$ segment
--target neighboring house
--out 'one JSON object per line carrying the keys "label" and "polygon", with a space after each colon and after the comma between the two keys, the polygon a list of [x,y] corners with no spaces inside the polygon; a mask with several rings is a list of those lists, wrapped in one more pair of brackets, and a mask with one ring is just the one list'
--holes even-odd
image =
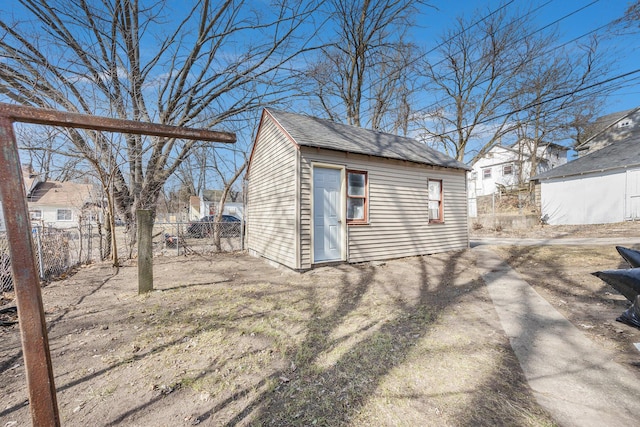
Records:
{"label": "neighboring house", "polygon": [[82,222],[95,222],[101,213],[95,202],[95,196],[92,185],[69,182],[46,181],[36,183],[27,195],[28,206],[32,223],[57,228],[69,228],[76,227]]}
{"label": "neighboring house", "polygon": [[469,243],[466,200],[466,176],[467,166],[412,139],[340,124],[303,115],[266,109],[263,113],[247,171],[247,245],[251,255],[263,257],[296,270],[305,270],[322,263],[333,262],[361,262],[427,254],[467,248]]}
{"label": "neighboring house", "polygon": [[640,121],[640,107],[603,116],[597,119],[588,127],[588,131],[592,136],[579,145],[577,145],[575,149],[580,157],[598,150],[617,141],[624,139],[632,132],[637,132]]}
{"label": "neighboring house", "polygon": [[615,117],[614,121],[581,145],[583,154],[575,160],[533,178],[540,183],[541,197],[541,213],[549,224],[565,224],[569,225],[611,223],[640,219],[640,108],[624,114],[607,116]]}
{"label": "neighboring house", "polygon": [[[222,190],[205,190],[202,198],[195,196],[190,196],[189,220],[193,221],[198,220],[205,216],[211,216],[217,213]],[[222,215],[230,215],[239,219],[243,219],[244,210],[244,206],[242,202],[238,201],[234,201],[228,196],[223,208]]]}
{"label": "neighboring house", "polygon": [[[469,195],[472,200],[476,196],[489,195],[497,192],[501,189],[512,189],[528,183],[531,175],[533,149],[530,140],[521,140],[509,146],[497,145],[490,149],[486,154],[475,161],[472,165],[472,170],[469,176]],[[537,158],[536,173],[541,173],[566,163],[568,148],[552,143],[543,143],[537,149]]]}

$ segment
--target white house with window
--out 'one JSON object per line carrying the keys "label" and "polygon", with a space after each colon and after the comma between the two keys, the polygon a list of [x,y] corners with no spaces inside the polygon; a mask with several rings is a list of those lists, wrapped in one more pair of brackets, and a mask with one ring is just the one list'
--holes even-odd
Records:
{"label": "white house with window", "polygon": [[[489,195],[505,189],[512,189],[528,183],[530,177],[533,161],[531,141],[527,140],[522,140],[509,146],[497,145],[492,148],[483,156],[477,159],[472,165],[472,169],[469,175],[469,189],[470,197]],[[544,143],[537,148],[536,173],[541,173],[561,165],[567,163],[567,153],[569,148],[553,143]]]}
{"label": "white house with window", "polygon": [[30,216],[33,225],[42,225],[57,228],[69,228],[76,227],[82,222],[95,222],[100,212],[95,203],[96,199],[92,185],[69,182],[46,181],[48,182],[38,182],[27,195],[27,199]]}
{"label": "white house with window", "polygon": [[468,247],[468,219],[466,201],[466,165],[412,139],[341,124],[304,115],[266,109],[263,113],[247,171],[247,245],[250,253],[296,270],[306,270],[325,263],[344,262],[363,262],[457,250]]}

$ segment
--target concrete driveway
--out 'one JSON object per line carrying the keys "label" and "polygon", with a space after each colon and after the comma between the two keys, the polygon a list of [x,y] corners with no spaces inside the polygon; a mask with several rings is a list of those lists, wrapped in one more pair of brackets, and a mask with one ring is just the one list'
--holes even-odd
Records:
{"label": "concrete driveway", "polygon": [[543,298],[515,271],[492,251],[488,245],[627,245],[640,244],[640,238],[579,238],[547,239],[473,238],[470,244],[477,256],[477,265],[486,284],[505,332],[537,400],[562,426],[635,426],[640,424],[640,377],[636,371],[632,371],[614,361],[611,355],[588,338]]}

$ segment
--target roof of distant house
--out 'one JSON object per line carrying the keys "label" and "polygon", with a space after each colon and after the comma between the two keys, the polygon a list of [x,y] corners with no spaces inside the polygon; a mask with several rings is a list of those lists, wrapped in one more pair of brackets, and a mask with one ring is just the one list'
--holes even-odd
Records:
{"label": "roof of distant house", "polygon": [[73,207],[82,208],[84,204],[91,201],[92,186],[89,184],[84,184],[69,182],[46,181],[38,183],[32,191],[28,198],[29,202],[35,204],[45,206],[50,206]]}
{"label": "roof of distant house", "polygon": [[[640,165],[640,108],[637,108],[605,116],[595,121],[600,123],[600,130],[582,145],[583,149],[588,145],[592,145],[597,148],[587,154],[563,165],[540,174],[532,179],[547,179],[625,168],[634,167]],[[624,126],[615,126],[628,117],[630,122]]]}
{"label": "roof of distant house", "polygon": [[414,139],[338,123],[305,115],[269,109],[264,110],[279,124],[295,143],[301,146],[313,147],[407,161],[418,163],[459,169],[470,170],[468,166]]}
{"label": "roof of distant house", "polygon": [[640,107],[630,109],[613,113],[597,118],[593,123],[589,125],[589,129],[592,135],[583,142],[576,146],[576,150],[579,151],[585,149],[593,140],[600,139],[603,133],[626,117],[630,116],[640,110]]}
{"label": "roof of distant house", "polygon": [[539,180],[563,177],[616,169],[634,167],[640,165],[640,150],[638,145],[640,142],[638,133],[630,133],[627,137],[591,153],[585,155],[565,164],[549,170],[536,176],[531,179]]}

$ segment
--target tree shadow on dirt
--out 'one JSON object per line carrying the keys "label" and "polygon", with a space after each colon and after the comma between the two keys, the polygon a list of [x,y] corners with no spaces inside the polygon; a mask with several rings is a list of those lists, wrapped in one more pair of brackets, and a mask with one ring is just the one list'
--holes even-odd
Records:
{"label": "tree shadow on dirt", "polygon": [[[323,273],[299,275],[303,283],[261,288],[257,291],[250,289],[238,310],[225,313],[209,312],[199,325],[194,323],[189,310],[203,302],[195,300],[181,311],[171,311],[167,326],[183,325],[183,336],[170,342],[153,344],[139,353],[61,385],[57,391],[64,391],[96,379],[125,364],[145,359],[182,344],[182,337],[193,337],[212,331],[227,329],[235,338],[251,334],[243,321],[272,315],[260,302],[267,298],[304,307],[305,317],[300,325],[303,336],[286,347],[283,354],[284,366],[264,372],[251,382],[243,381],[242,386],[216,396],[207,411],[194,414],[193,423],[223,423],[230,426],[242,424],[303,425],[344,425],[349,423],[375,395],[381,384],[394,369],[406,362],[420,341],[428,335],[441,315],[459,303],[462,298],[484,288],[480,280],[460,280],[460,271],[469,266],[460,264],[467,251],[442,254],[437,260],[428,256],[411,258],[411,274],[417,274],[415,294],[392,293],[404,289],[403,277],[398,276],[395,283],[385,283],[394,309],[392,316],[369,321],[366,312],[362,313],[364,299],[371,297],[372,283],[381,282],[380,273],[386,267],[368,264],[336,267],[339,286],[335,304],[327,304],[316,288],[324,279]],[[523,387],[522,374],[513,375],[515,384],[512,389],[502,384],[505,373],[517,368],[507,342],[496,372],[483,383],[472,405],[494,411],[496,420],[512,419],[513,408],[506,404],[502,406],[483,400],[482,391],[488,390],[508,395]],[[189,385],[177,383],[171,396],[158,392],[114,413],[103,424],[116,425],[143,418],[145,413],[167,405],[180,404],[180,399],[193,397],[189,390],[179,391]],[[232,348],[188,380],[196,381],[225,368],[230,359],[240,359],[240,344],[236,351]],[[475,425],[477,410],[468,406],[455,411],[461,425]],[[354,322],[354,318],[363,319],[361,324],[351,325],[347,333],[336,333],[347,322]],[[190,292],[195,288],[185,284],[170,290]],[[0,415],[5,415],[21,408],[22,404],[5,410]],[[229,292],[242,292],[243,284],[236,284]],[[521,401],[532,400],[530,395],[524,395]],[[443,264],[434,270],[433,261]],[[326,354],[332,354],[328,364]],[[251,307],[245,311],[244,303]],[[509,397],[506,402],[515,402]]]}
{"label": "tree shadow on dirt", "polygon": [[[224,424],[230,426],[249,423],[276,425],[345,425],[354,417],[373,395],[390,371],[403,364],[416,345],[428,332],[441,313],[460,299],[460,292],[450,285],[455,279],[461,252],[451,253],[440,276],[430,275],[428,265],[429,257],[419,257],[420,280],[421,284],[417,300],[411,303],[401,298],[396,299],[398,314],[393,318],[373,327],[365,337],[343,354],[331,365],[324,367],[319,364],[319,356],[335,347],[338,341],[331,334],[356,309],[376,277],[376,267],[366,266],[358,280],[352,281],[345,275],[340,293],[340,303],[328,313],[323,312],[312,288],[308,293],[308,299],[313,312],[305,328],[306,334],[304,341],[290,352],[291,367],[272,374],[271,379],[278,382],[275,388],[266,390],[251,399],[242,410]],[[217,405],[196,418],[196,422],[202,422],[216,415],[225,405]],[[473,292],[483,285],[479,282],[470,282],[463,285],[467,292]]]}

